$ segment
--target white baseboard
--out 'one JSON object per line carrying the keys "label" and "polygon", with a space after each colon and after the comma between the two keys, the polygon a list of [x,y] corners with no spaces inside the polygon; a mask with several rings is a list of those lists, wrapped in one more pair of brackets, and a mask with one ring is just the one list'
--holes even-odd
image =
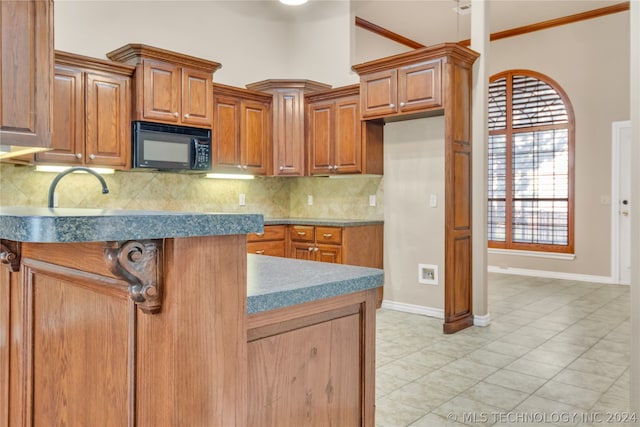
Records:
{"label": "white baseboard", "polygon": [[611,276],[602,276],[581,274],[539,270],[515,268],[508,267],[504,268],[497,266],[488,266],[486,271],[493,273],[497,273],[518,275],[538,277],[559,279],[579,281],[608,284],[617,284]]}
{"label": "white baseboard", "polygon": [[482,327],[489,326],[489,325],[491,321],[490,315],[488,312],[486,315],[482,315],[482,316],[478,315],[474,315],[474,326],[478,326]]}
{"label": "white baseboard", "polygon": [[383,300],[381,307],[387,309],[416,314],[443,319],[444,319],[444,310],[435,308],[404,303],[391,301],[387,300]]}

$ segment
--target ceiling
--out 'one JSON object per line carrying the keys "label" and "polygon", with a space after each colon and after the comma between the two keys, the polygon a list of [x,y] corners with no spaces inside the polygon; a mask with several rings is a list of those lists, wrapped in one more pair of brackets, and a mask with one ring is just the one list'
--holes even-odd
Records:
{"label": "ceiling", "polygon": [[[470,4],[471,0],[352,0],[351,4],[356,16],[379,26],[425,45],[464,40],[470,38],[470,14],[460,15],[453,10],[457,7]],[[489,2],[489,24],[491,33],[519,27],[621,3],[622,0],[494,0]]]}

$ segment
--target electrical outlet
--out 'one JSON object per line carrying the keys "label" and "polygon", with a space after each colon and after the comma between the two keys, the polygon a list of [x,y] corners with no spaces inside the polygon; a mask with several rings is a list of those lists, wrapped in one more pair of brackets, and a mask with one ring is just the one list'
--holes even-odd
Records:
{"label": "electrical outlet", "polygon": [[309,206],[313,205],[313,197],[312,195],[308,195],[307,198],[307,203]]}
{"label": "electrical outlet", "polygon": [[58,196],[58,192],[54,192],[53,199],[53,207],[56,208],[59,206]]}
{"label": "electrical outlet", "polygon": [[438,265],[422,264],[418,264],[418,283],[423,284],[438,285]]}
{"label": "electrical outlet", "polygon": [[376,195],[369,195],[369,206],[373,207],[376,206]]}
{"label": "electrical outlet", "polygon": [[239,205],[241,206],[245,206],[246,202],[246,198],[244,193],[243,195],[242,192],[239,196]]}

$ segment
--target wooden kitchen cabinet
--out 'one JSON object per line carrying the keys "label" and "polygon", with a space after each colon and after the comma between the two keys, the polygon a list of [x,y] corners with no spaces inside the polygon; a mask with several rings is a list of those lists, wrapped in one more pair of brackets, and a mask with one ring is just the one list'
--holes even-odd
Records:
{"label": "wooden kitchen cabinet", "polygon": [[305,121],[304,94],[329,89],[330,85],[307,80],[266,80],[247,85],[247,89],[270,93],[273,97],[272,109],[273,123],[272,127],[273,139],[273,176],[305,176]]}
{"label": "wooden kitchen cabinet", "polygon": [[120,169],[129,168],[131,145],[130,110],[131,98],[131,83],[134,67],[123,64],[57,51],[54,78],[53,100],[54,104],[52,150],[36,154],[35,163],[72,165],[105,166]]}
{"label": "wooden kitchen cabinet", "polygon": [[383,121],[360,121],[360,108],[359,85],[353,85],[344,87],[306,95],[307,117],[308,171],[310,175],[345,174],[383,174]]}
{"label": "wooden kitchen cabinet", "polygon": [[135,92],[133,114],[133,120],[140,120],[196,127],[211,128],[213,121],[213,108],[212,75],[222,64],[141,44],[129,44],[106,54],[109,59],[136,66],[135,79]]}
{"label": "wooden kitchen cabinet", "polygon": [[443,332],[452,333],[473,325],[472,242],[472,143],[471,139],[472,67],[479,54],[456,43],[443,43],[352,66],[361,78],[362,119],[382,118],[386,121],[404,120],[433,115],[444,115],[445,193],[444,233],[445,237],[444,317]]}
{"label": "wooden kitchen cabinet", "polygon": [[51,143],[52,105],[54,49],[53,0],[35,0],[7,1],[3,0],[0,4],[0,61],[2,73],[0,80],[0,141],[7,146],[49,147]]}
{"label": "wooden kitchen cabinet", "polygon": [[247,235],[247,249],[248,253],[263,255],[286,257],[286,242],[285,238],[286,234],[286,225],[264,225],[264,231],[260,233],[252,233]]}
{"label": "wooden kitchen cabinet", "polygon": [[363,119],[369,119],[420,112],[442,108],[442,60],[434,59],[375,72],[368,72],[361,74],[361,106]]}
{"label": "wooden kitchen cabinet", "polygon": [[265,175],[270,173],[271,167],[271,96],[267,94],[219,84],[213,84],[214,97],[213,153],[212,168],[216,171],[223,171],[249,173],[256,175]]}

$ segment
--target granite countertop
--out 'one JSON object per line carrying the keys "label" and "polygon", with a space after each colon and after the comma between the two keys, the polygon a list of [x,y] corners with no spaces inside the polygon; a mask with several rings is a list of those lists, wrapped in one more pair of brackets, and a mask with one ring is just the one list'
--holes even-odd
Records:
{"label": "granite countertop", "polygon": [[0,207],[0,238],[23,242],[56,243],[110,241],[138,239],[152,239],[217,235],[245,234],[263,231],[263,216],[259,214],[240,214],[122,210],[16,207]]}
{"label": "granite countertop", "polygon": [[252,314],[354,292],[380,287],[384,281],[383,270],[379,269],[321,262],[248,254],[247,265],[247,313]]}
{"label": "granite countertop", "polygon": [[266,225],[308,225],[331,226],[343,227],[356,226],[380,224],[384,224],[383,220],[350,219],[329,219],[307,218],[265,218],[264,223]]}

